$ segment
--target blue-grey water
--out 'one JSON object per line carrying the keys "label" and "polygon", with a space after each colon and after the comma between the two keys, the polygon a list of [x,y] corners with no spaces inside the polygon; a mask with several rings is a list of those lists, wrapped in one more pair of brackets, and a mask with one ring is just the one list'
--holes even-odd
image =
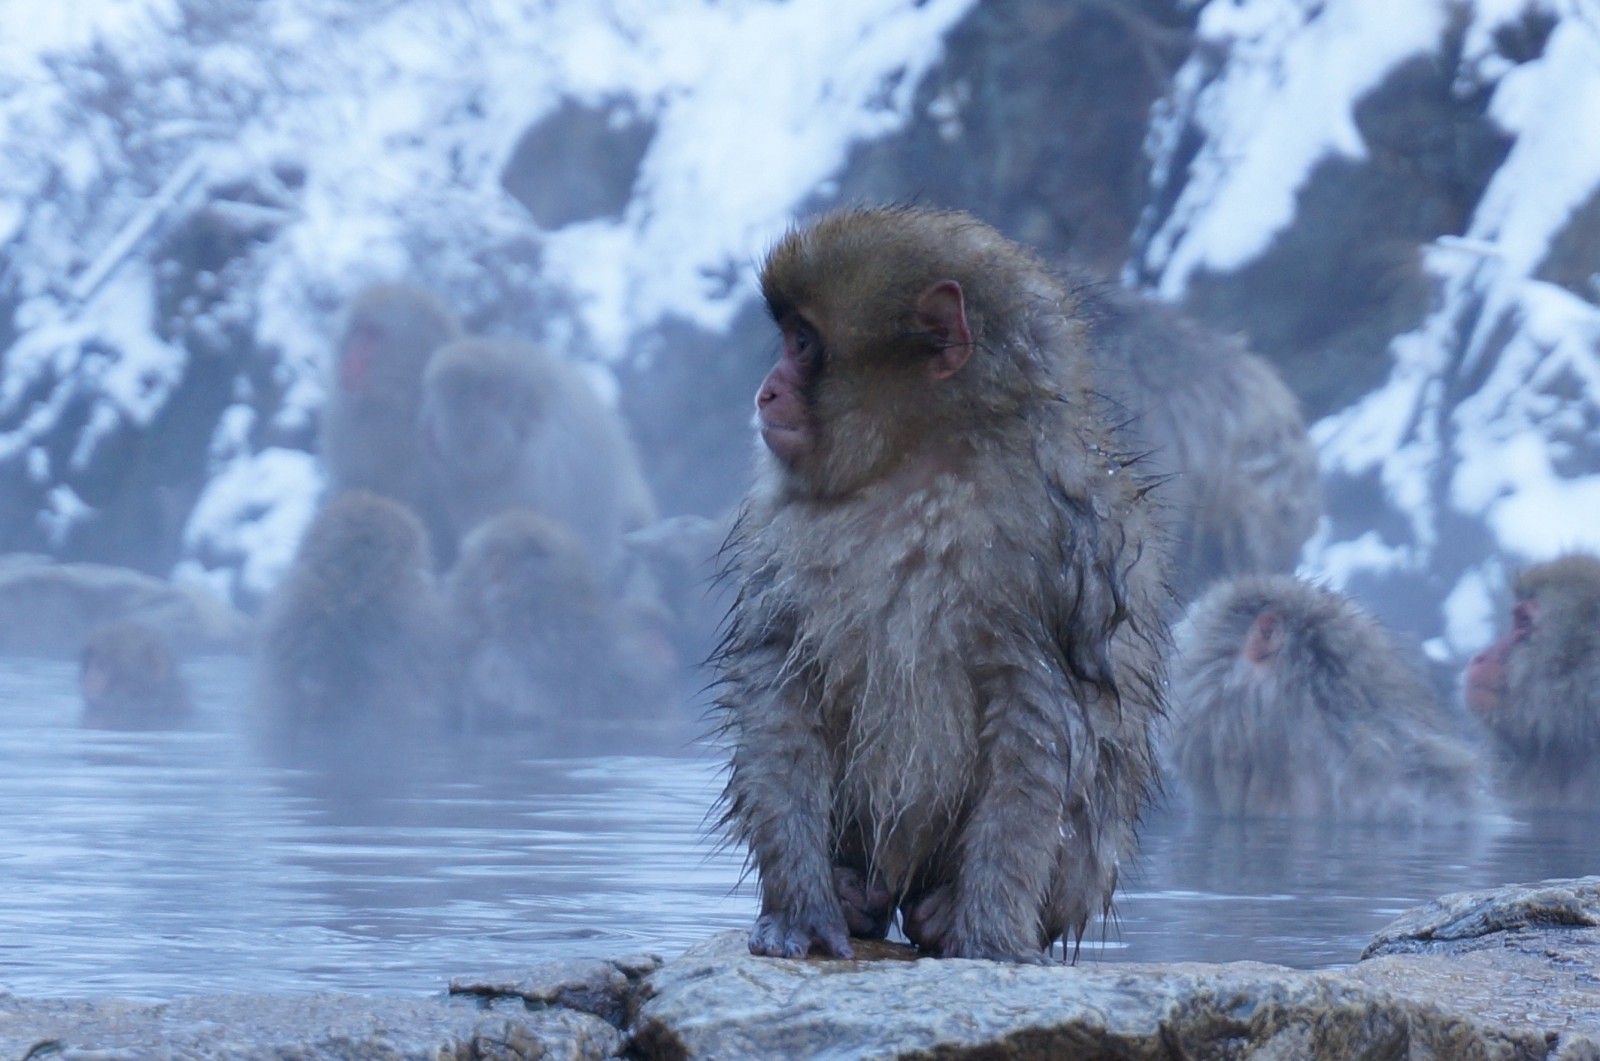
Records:
{"label": "blue-grey water", "polygon": [[[265,737],[249,716],[245,665],[232,659],[188,663],[200,711],[194,725],[184,730],[127,733],[80,728],[74,666],[62,662],[0,659],[0,989],[31,996],[111,995],[152,998],[216,991],[340,990],[422,994],[440,991],[451,976],[524,968],[538,961],[650,951],[670,956],[719,929],[747,927],[756,903],[736,853],[716,850],[705,818],[719,784],[720,762],[693,740],[700,725],[686,709],[677,720],[554,745],[538,733],[434,738],[376,756],[330,744],[288,749]],[[1160,813],[1147,822],[1140,861],[1126,871],[1115,923],[1086,940],[1080,961],[1257,959],[1311,968],[1349,962],[1394,913],[1443,892],[1600,871],[1593,820],[1554,819],[1430,833],[1200,822]]]}

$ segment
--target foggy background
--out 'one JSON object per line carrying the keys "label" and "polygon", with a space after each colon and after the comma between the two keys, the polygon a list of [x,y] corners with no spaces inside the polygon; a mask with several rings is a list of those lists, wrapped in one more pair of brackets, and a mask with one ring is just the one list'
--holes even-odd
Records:
{"label": "foggy background", "polygon": [[337,316],[350,294],[374,280],[407,280],[440,292],[475,331],[530,337],[583,364],[628,417],[664,512],[715,514],[739,495],[747,476],[749,398],[773,347],[753,301],[753,263],[793,218],[837,202],[904,201],[968,209],[1050,257],[1096,268],[1184,305],[1274,361],[1304,404],[1325,466],[1329,518],[1303,569],[1350,588],[1391,623],[1457,659],[1487,642],[1507,568],[1600,540],[1600,17],[1592,0],[1220,1],[1114,0],[626,2],[95,0],[57,6],[10,0],[0,82],[0,548],[114,563],[206,584],[248,608],[276,581],[319,497],[314,433]]}

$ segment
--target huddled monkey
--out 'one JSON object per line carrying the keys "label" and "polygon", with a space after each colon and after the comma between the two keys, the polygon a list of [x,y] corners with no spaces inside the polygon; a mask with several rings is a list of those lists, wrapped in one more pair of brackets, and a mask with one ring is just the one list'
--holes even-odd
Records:
{"label": "huddled monkey", "polygon": [[89,633],[80,656],[79,685],[83,706],[81,721],[87,727],[106,729],[153,729],[181,725],[192,717],[194,710],[190,693],[165,634],[158,627],[137,619],[99,625]]}
{"label": "huddled monkey", "polygon": [[1126,431],[1148,455],[1147,470],[1165,480],[1159,495],[1172,529],[1172,587],[1185,604],[1214,580],[1241,575],[1293,572],[1303,546],[1316,529],[1322,510],[1317,457],[1294,396],[1271,365],[1248,350],[1241,340],[1211,332],[1167,304],[1082,281],[1075,290],[1091,323],[1092,349],[1103,387],[1125,411]]}
{"label": "huddled monkey", "polygon": [[1505,795],[1518,804],[1595,811],[1600,802],[1600,557],[1575,552],[1526,569],[1514,582],[1515,599],[1508,632],[1471,659],[1462,677],[1465,703],[1485,727],[1501,772]]}
{"label": "huddled monkey", "polygon": [[446,585],[450,624],[462,663],[459,707],[466,725],[473,730],[523,724],[561,725],[580,719],[614,719],[642,711],[666,699],[675,657],[629,628],[630,616],[604,592],[587,550],[570,529],[537,511],[513,509],[492,518],[469,533]]}
{"label": "huddled monkey", "polygon": [[455,536],[463,538],[482,522],[507,509],[524,508],[544,513],[569,527],[580,537],[609,587],[621,565],[623,535],[654,522],[656,508],[621,417],[603,403],[580,369],[528,343],[504,338],[468,338],[449,343],[434,353],[424,374],[421,423],[426,448]]}
{"label": "huddled monkey", "polygon": [[452,675],[445,613],[433,579],[428,535],[415,514],[395,500],[362,490],[352,490],[333,497],[312,521],[285,576],[266,601],[260,621],[257,668],[259,691],[271,711],[286,721],[318,725],[376,723],[395,726],[424,725],[444,718]]}
{"label": "huddled monkey", "polygon": [[399,501],[418,513],[445,562],[451,555],[447,523],[433,475],[426,462],[418,424],[424,370],[434,350],[462,334],[454,313],[436,296],[423,289],[401,284],[382,284],[363,289],[351,303],[336,347],[327,399],[320,418],[320,447],[332,495],[351,489],[365,489]]}
{"label": "huddled monkey", "polygon": [[1408,659],[1388,631],[1344,594],[1289,576],[1248,576],[1217,584],[1194,603],[1178,629],[1171,676],[1172,728],[1169,756],[1177,782],[1196,810],[1217,815],[1405,823],[1468,820],[1486,809],[1486,785],[1477,753],[1456,735],[1427,678],[1421,660]]}

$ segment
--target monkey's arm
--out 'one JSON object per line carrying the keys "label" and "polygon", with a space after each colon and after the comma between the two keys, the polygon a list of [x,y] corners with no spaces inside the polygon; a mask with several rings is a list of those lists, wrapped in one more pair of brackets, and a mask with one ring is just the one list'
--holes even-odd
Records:
{"label": "monkey's arm", "polygon": [[786,647],[771,643],[733,647],[725,652],[726,686],[720,699],[735,750],[724,796],[727,821],[735,838],[746,842],[759,876],[761,911],[748,943],[753,954],[802,958],[815,947],[834,957],[852,957],[844,913],[836,894],[830,853],[831,765],[819,728],[818,713],[801,680],[786,663]]}

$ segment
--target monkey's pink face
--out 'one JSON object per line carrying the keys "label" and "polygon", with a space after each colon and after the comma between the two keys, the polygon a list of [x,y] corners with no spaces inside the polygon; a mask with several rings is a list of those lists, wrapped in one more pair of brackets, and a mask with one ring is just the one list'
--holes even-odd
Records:
{"label": "monkey's pink face", "polygon": [[815,419],[812,397],[825,360],[821,339],[815,328],[799,316],[791,316],[780,324],[784,347],[779,360],[760,385],[756,398],[757,418],[763,442],[780,461],[791,467],[808,454],[815,445]]}
{"label": "monkey's pink face", "polygon": [[1511,655],[1516,646],[1531,637],[1537,623],[1537,604],[1532,600],[1522,600],[1514,607],[1512,628],[1501,638],[1472,658],[1466,668],[1463,681],[1463,695],[1468,708],[1481,717],[1487,717],[1500,709],[1508,693],[1507,670]]}
{"label": "monkey's pink face", "polygon": [[344,391],[354,394],[364,392],[370,384],[374,360],[384,340],[383,330],[369,322],[361,322],[351,329],[341,352],[338,376],[340,385]]}

